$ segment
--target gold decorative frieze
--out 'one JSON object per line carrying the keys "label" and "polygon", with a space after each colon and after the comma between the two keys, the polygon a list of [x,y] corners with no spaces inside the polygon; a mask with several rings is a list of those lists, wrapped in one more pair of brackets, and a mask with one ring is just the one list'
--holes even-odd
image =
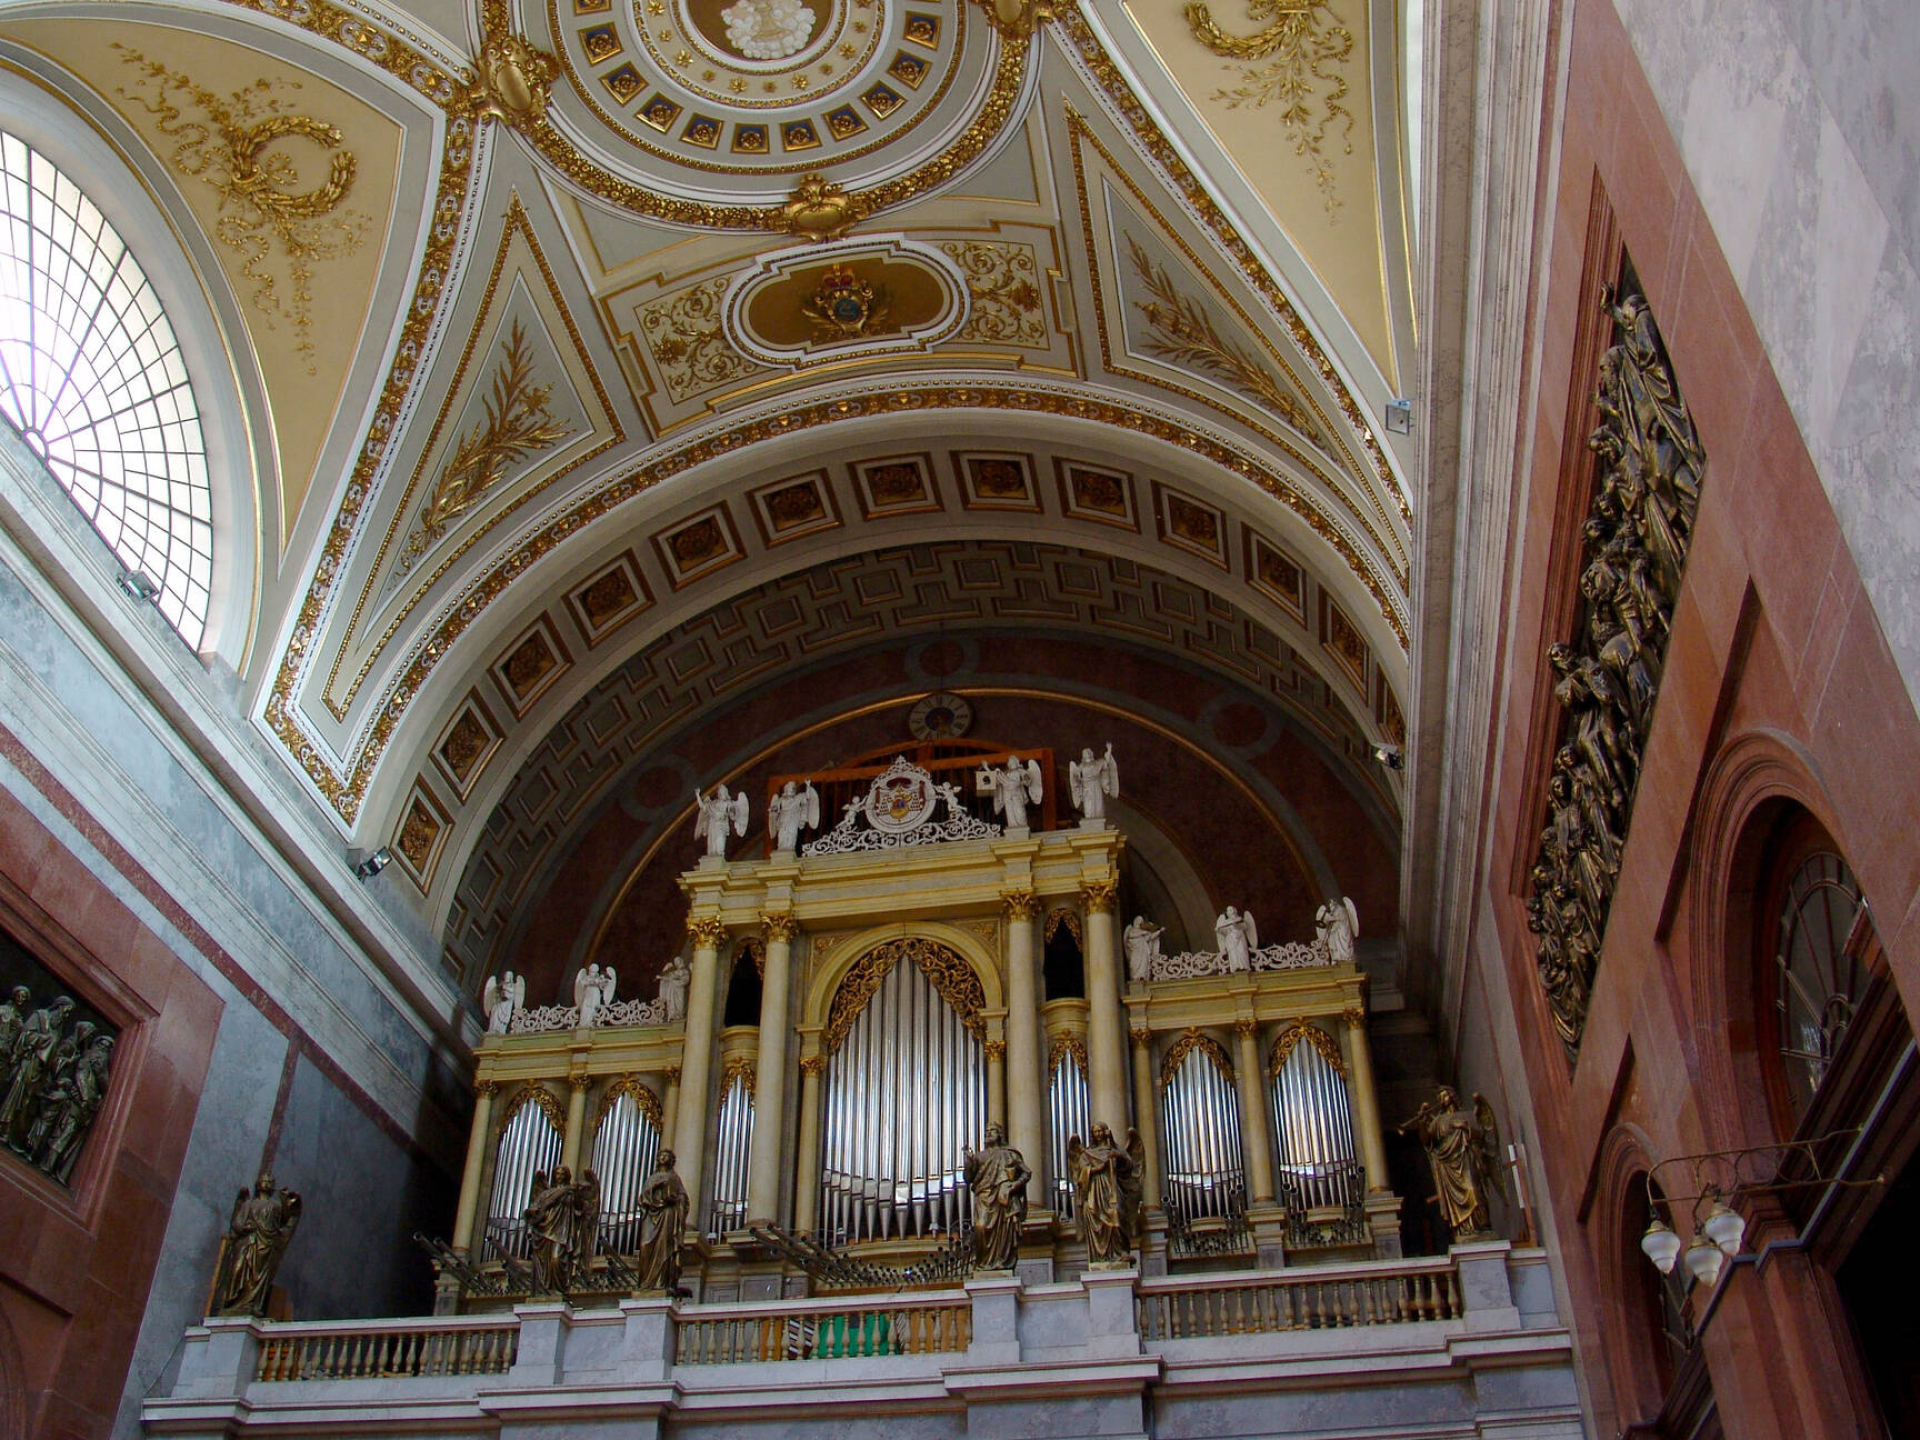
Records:
{"label": "gold decorative frieze", "polygon": [[737,350],[724,332],[721,304],[730,280],[723,275],[679,290],[638,309],[639,333],[664,387],[677,404],[716,388],[748,379],[761,368],[757,362]]}
{"label": "gold decorative frieze", "polygon": [[1042,305],[1038,264],[1033,247],[1019,242],[947,241],[938,247],[957,265],[965,280],[970,301],[968,320],[958,333],[958,339],[1039,349],[1048,347],[1048,329]]}
{"label": "gold decorative frieze", "polygon": [[1629,293],[1607,299],[1613,342],[1599,360],[1595,402],[1602,419],[1587,441],[1596,463],[1589,513],[1581,532],[1584,567],[1579,578],[1579,611],[1571,639],[1549,644],[1547,655],[1563,717],[1547,787],[1547,812],[1526,909],[1552,1024],[1571,1058],[1578,1053],[1625,843],[1704,476],[1706,458],[1646,298]]}

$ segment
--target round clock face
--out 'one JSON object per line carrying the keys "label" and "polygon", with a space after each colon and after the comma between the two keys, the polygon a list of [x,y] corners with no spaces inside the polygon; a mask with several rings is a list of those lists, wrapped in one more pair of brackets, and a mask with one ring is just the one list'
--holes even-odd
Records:
{"label": "round clock face", "polygon": [[918,740],[934,740],[958,738],[968,731],[973,717],[970,703],[960,696],[942,692],[925,696],[913,707],[908,720],[910,733]]}

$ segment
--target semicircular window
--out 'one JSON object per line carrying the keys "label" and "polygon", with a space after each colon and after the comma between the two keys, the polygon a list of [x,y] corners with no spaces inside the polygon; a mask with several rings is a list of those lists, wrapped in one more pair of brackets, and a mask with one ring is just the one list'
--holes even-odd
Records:
{"label": "semicircular window", "polygon": [[1858,882],[1844,860],[1830,851],[1817,851],[1801,862],[1788,879],[1778,921],[1778,943],[1775,956],[1780,1053],[1795,1113],[1803,1115],[1834,1057],[1869,981],[1869,969],[1855,936],[1865,908]]}
{"label": "semicircular window", "polygon": [[192,649],[200,649],[206,630],[212,569],[212,502],[204,440],[187,368],[157,294],[117,231],[65,173],[17,137],[0,132],[0,414],[18,431],[128,570],[152,582],[156,606]]}

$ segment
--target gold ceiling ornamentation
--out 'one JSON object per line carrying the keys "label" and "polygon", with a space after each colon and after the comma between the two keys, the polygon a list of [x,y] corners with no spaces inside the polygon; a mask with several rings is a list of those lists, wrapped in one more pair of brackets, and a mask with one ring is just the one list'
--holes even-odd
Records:
{"label": "gold ceiling ornamentation", "polygon": [[1248,0],[1248,19],[1270,23],[1250,36],[1234,36],[1220,29],[1203,0],[1192,0],[1182,10],[1194,38],[1215,54],[1231,60],[1258,62],[1241,67],[1237,86],[1216,90],[1211,98],[1229,109],[1276,107],[1282,125],[1298,156],[1305,157],[1330,219],[1340,210],[1333,166],[1322,151],[1333,127],[1340,124],[1344,153],[1351,153],[1352,114],[1343,103],[1350,87],[1338,68],[1351,58],[1354,40],[1350,30],[1332,20],[1328,0]]}
{"label": "gold ceiling ornamentation", "polygon": [[1040,25],[1056,17],[1056,6],[1049,0],[976,0],[994,28],[1010,42],[1026,42]]}
{"label": "gold ceiling ornamentation", "polygon": [[[1411,521],[1411,509],[1393,475],[1382,448],[1336,366],[1255,253],[1158,126],[1082,16],[1069,5],[1058,15],[1061,30],[1090,74],[1174,190],[1210,230],[1272,310],[1319,373],[1355,434],[1361,439],[1382,493],[1391,497],[1403,521]],[[1070,123],[1085,124],[1070,112]]]}
{"label": "gold ceiling ornamentation", "polygon": [[532,359],[521,322],[513,321],[506,353],[494,374],[491,393],[484,402],[485,419],[464,436],[422,506],[397,563],[398,574],[404,577],[455,520],[467,512],[506,476],[508,469],[535,453],[552,447],[569,434],[568,425],[552,416],[548,408],[552,386],[532,384]]}
{"label": "gold ceiling ornamentation", "polygon": [[1045,348],[1047,327],[1041,304],[1037,264],[1032,247],[1017,243],[968,240],[942,243],[939,248],[956,263],[966,280],[971,304],[968,321],[958,334],[958,339]]}
{"label": "gold ceiling ornamentation", "polygon": [[816,173],[805,176],[796,186],[790,199],[780,210],[780,228],[800,237],[818,242],[831,241],[843,237],[862,216],[864,210],[835,183]]}
{"label": "gold ceiling ornamentation", "polygon": [[824,272],[815,291],[803,300],[800,307],[801,315],[814,327],[816,338],[837,342],[860,338],[887,322],[892,302],[886,289],[858,278],[848,266],[836,265]]}
{"label": "gold ceiling ornamentation", "polygon": [[641,338],[658,367],[660,378],[676,404],[714,387],[747,378],[761,367],[733,347],[724,333],[721,302],[730,278],[721,275],[642,306],[638,313]]}
{"label": "gold ceiling ornamentation", "polygon": [[[271,330],[277,317],[293,326],[296,350],[312,364],[312,282],[316,265],[353,255],[363,245],[369,221],[361,212],[342,208],[354,181],[356,158],[341,148],[343,133],[333,124],[292,112],[278,84],[261,78],[222,97],[186,75],[116,42],[124,62],[136,68],[141,79],[120,94],[153,114],[158,132],[178,142],[166,158],[179,175],[200,179],[220,193],[222,213],[213,234],[244,259],[240,271],[254,286],[248,298]],[[298,139],[329,153],[328,174],[316,187],[302,190],[298,164],[286,147]]]}
{"label": "gold ceiling ornamentation", "polygon": [[[1344,531],[1290,481],[1262,467],[1248,456],[1171,419],[1119,401],[1038,386],[889,387],[882,392],[821,401],[712,433],[617,477],[544,523],[514,550],[498,558],[414,651],[411,661],[373,709],[373,721],[342,778],[301,734],[291,715],[291,688],[314,631],[295,629],[268,705],[269,721],[337,812],[349,822],[357,815],[373,773],[408,706],[457,639],[516,578],[561,543],[652,486],[742,449],[825,425],[876,416],[953,409],[976,409],[1054,415],[1146,436],[1175,445],[1254,484],[1288,506],[1336,552],[1368,592],[1403,648],[1407,644],[1404,618],[1379,577]],[[303,604],[302,621],[318,611],[322,588],[316,584]]]}
{"label": "gold ceiling ornamentation", "polygon": [[476,67],[480,78],[467,92],[466,101],[475,117],[496,119],[520,128],[545,117],[550,102],[551,84],[560,69],[553,56],[532,46],[527,40],[502,28],[497,31],[489,29]]}
{"label": "gold ceiling ornamentation", "polygon": [[1209,311],[1197,298],[1180,292],[1163,266],[1157,265],[1137,239],[1128,235],[1129,257],[1142,284],[1153,298],[1150,302],[1135,302],[1155,336],[1146,347],[1152,356],[1216,378],[1274,413],[1318,447],[1325,449],[1327,443],[1300,402],[1290,395],[1242,344],[1219,335]]}

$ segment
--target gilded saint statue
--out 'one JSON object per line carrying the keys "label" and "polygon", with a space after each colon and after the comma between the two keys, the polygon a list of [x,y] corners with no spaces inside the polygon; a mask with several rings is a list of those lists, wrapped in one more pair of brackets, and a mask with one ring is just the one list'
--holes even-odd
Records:
{"label": "gilded saint statue", "polygon": [[680,1272],[683,1234],[690,1196],[675,1169],[676,1157],[670,1148],[659,1151],[654,1170],[635,1201],[643,1218],[637,1257],[641,1289],[674,1293]]}
{"label": "gilded saint statue", "polygon": [[1471,1111],[1461,1107],[1456,1090],[1444,1085],[1438,1088],[1434,1101],[1423,1103],[1416,1115],[1399,1127],[1400,1133],[1413,1133],[1425,1149],[1433,1176],[1438,1204],[1456,1243],[1493,1238],[1489,1206],[1491,1195],[1501,1188],[1496,1119],[1485,1097],[1475,1092]]}
{"label": "gilded saint statue", "polygon": [[1144,1147],[1136,1130],[1129,1129],[1127,1147],[1116,1145],[1110,1126],[1100,1122],[1092,1127],[1091,1143],[1083,1145],[1078,1134],[1069,1138],[1066,1163],[1074,1186],[1075,1221],[1081,1240],[1086,1244],[1090,1268],[1114,1269],[1127,1267],[1138,1220],[1140,1181],[1145,1165]]}
{"label": "gilded saint statue", "polygon": [[1007,1143],[1004,1128],[996,1122],[988,1125],[984,1149],[965,1151],[964,1176],[971,1192],[976,1266],[980,1271],[1013,1271],[1021,1233],[1028,1209],[1027,1187],[1033,1175],[1020,1151]]}
{"label": "gilded saint statue", "polygon": [[272,1174],[262,1171],[251,1191],[239,1190],[225,1240],[216,1290],[214,1313],[219,1316],[265,1316],[276,1270],[302,1215],[302,1199],[294,1190],[276,1188]]}
{"label": "gilded saint statue", "polygon": [[562,1165],[555,1168],[551,1180],[543,1173],[535,1173],[532,1196],[523,1214],[529,1240],[535,1292],[565,1294],[582,1274],[591,1258],[593,1237],[598,1224],[599,1184],[592,1170],[583,1171],[580,1181],[574,1181],[569,1167]]}

